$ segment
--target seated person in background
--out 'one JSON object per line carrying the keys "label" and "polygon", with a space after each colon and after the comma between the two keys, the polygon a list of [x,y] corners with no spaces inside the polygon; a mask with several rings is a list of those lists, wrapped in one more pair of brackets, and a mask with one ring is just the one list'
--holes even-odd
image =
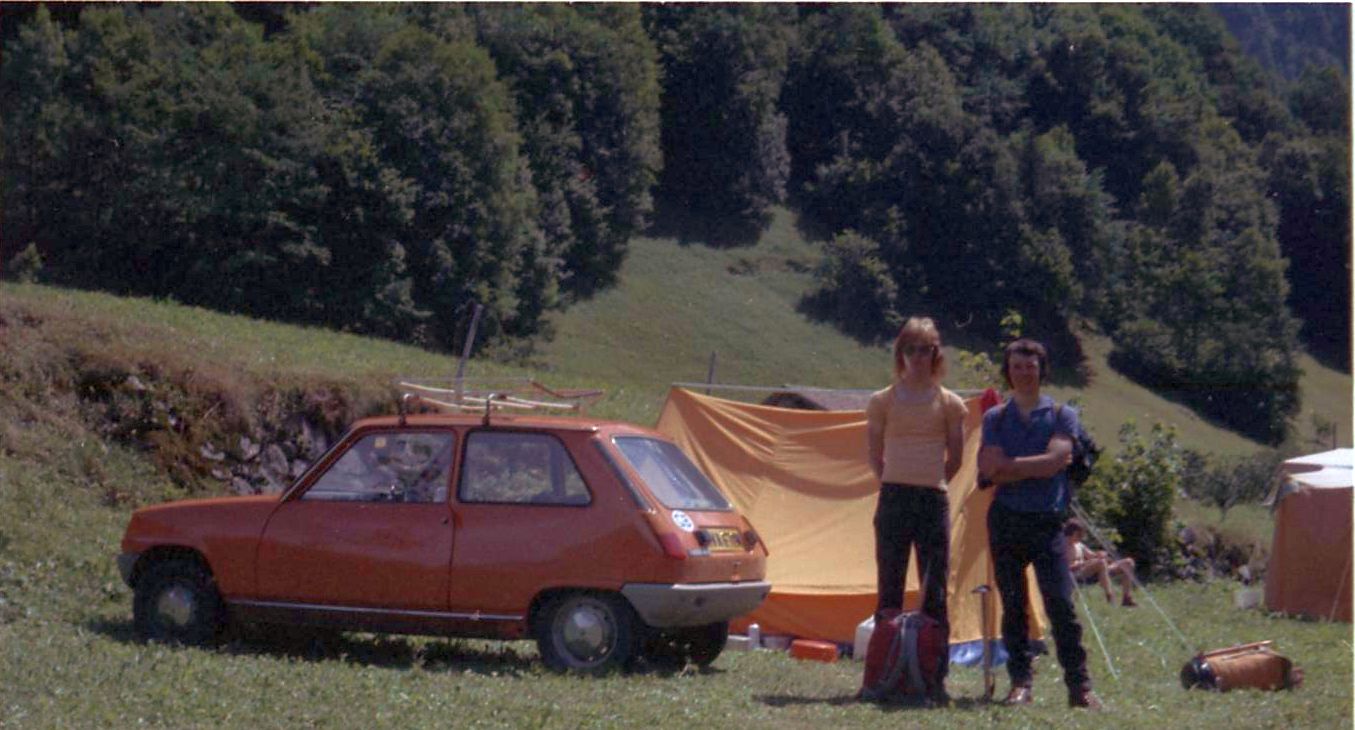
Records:
{"label": "seated person in background", "polygon": [[1113,562],[1105,551],[1092,550],[1082,542],[1086,534],[1086,527],[1078,519],[1069,519],[1064,527],[1064,534],[1069,546],[1068,553],[1070,557],[1069,567],[1075,579],[1081,582],[1095,579],[1104,590],[1107,601],[1113,603],[1114,597],[1111,585],[1111,577],[1116,577],[1120,583],[1122,591],[1121,604],[1130,607],[1137,605],[1132,596],[1134,562],[1132,558],[1126,558]]}

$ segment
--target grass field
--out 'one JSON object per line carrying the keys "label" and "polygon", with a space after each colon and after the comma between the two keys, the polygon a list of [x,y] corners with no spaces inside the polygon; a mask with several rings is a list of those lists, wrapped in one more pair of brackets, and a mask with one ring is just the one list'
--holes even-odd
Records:
{"label": "grass field", "polygon": [[[456,359],[397,344],[315,329],[257,321],[174,304],[0,283],[0,727],[353,727],[692,727],[738,722],[750,727],[983,726],[1046,727],[1176,727],[1227,723],[1241,727],[1351,727],[1351,627],[1281,618],[1232,608],[1233,582],[1149,586],[1185,641],[1148,605],[1129,612],[1090,601],[1090,616],[1104,637],[1119,677],[1114,679],[1091,633],[1086,634],[1092,669],[1111,712],[1101,717],[1067,711],[1052,660],[1042,660],[1035,707],[1015,711],[977,703],[980,673],[959,667],[951,673],[955,707],[933,711],[884,708],[852,702],[861,665],[801,663],[771,652],[725,654],[709,672],[650,672],[592,680],[552,675],[541,668],[533,645],[350,636],[326,642],[266,641],[248,635],[212,649],[177,649],[136,643],[130,627],[130,592],[117,577],[112,557],[131,508],[184,495],[147,454],[103,437],[73,396],[84,373],[123,368],[176,374],[181,382],[250,391],[265,383],[331,382],[377,391],[399,376],[451,376]],[[795,312],[818,254],[782,212],[757,247],[717,250],[661,239],[637,238],[618,286],[553,318],[559,335],[525,366],[472,361],[470,376],[537,375],[554,385],[606,387],[599,415],[653,424],[671,381],[704,381],[711,351],[718,352],[716,381],[739,384],[880,387],[889,375],[886,350],[863,346]],[[1093,430],[1110,445],[1122,420],[1174,422],[1185,445],[1217,453],[1245,453],[1259,447],[1139,387],[1104,365],[1110,343],[1089,335],[1085,344],[1095,378],[1082,390],[1055,389],[1056,397],[1081,397]],[[1176,674],[1195,648],[1211,648],[1268,638],[1307,671],[1307,683],[1295,693],[1215,695],[1181,690]],[[1315,414],[1338,423],[1340,443],[1350,445],[1351,378],[1304,358],[1302,430]],[[1263,507],[1235,507],[1221,527],[1242,539],[1268,540],[1271,519]],[[1189,524],[1218,524],[1217,511],[1189,502],[1178,505],[1177,518]],[[982,376],[956,367],[950,385],[975,386]]]}
{"label": "grass field", "polygon": [[[1090,630],[1085,634],[1091,669],[1110,712],[1097,716],[1066,709],[1057,667],[1049,657],[1037,662],[1036,705],[1011,710],[978,702],[982,674],[976,669],[954,667],[949,685],[956,703],[944,711],[892,708],[854,702],[861,664],[799,662],[777,652],[725,653],[708,671],[649,672],[592,679],[553,675],[543,669],[530,642],[502,644],[349,634],[321,641],[269,641],[250,633],[210,650],[138,644],[131,635],[129,590],[118,580],[112,560],[127,511],[103,505],[98,492],[74,480],[78,459],[37,466],[0,457],[4,496],[0,504],[0,727],[676,727],[706,727],[733,723],[756,728],[865,727],[893,724],[915,727],[1183,727],[1231,724],[1239,728],[1349,727],[1351,723],[1351,646],[1349,625],[1288,620],[1231,607],[1233,583],[1152,586],[1152,594],[1185,637],[1184,643],[1153,608],[1112,609],[1088,588],[1086,608],[1108,647],[1116,679]],[[1294,692],[1215,694],[1181,690],[1176,674],[1197,647],[1210,648],[1269,638],[1306,671],[1306,684]],[[111,449],[105,476],[125,489],[151,493],[167,488],[136,454]]]}

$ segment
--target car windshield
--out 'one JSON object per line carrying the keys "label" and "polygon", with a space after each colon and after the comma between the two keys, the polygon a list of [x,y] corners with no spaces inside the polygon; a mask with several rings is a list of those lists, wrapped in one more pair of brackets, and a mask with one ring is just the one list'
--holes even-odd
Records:
{"label": "car windshield", "polygon": [[696,467],[676,445],[662,440],[640,437],[616,437],[613,441],[626,460],[664,506],[670,509],[715,510],[724,511],[732,508],[718,488]]}

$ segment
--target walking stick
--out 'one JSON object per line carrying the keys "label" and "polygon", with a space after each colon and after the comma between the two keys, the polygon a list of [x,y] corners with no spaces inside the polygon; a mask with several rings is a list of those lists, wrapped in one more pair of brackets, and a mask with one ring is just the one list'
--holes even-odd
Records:
{"label": "walking stick", "polygon": [[995,679],[993,671],[992,642],[989,632],[989,605],[991,588],[986,583],[975,588],[972,592],[980,594],[982,649],[982,661],[984,688],[984,701],[991,701],[995,691]]}

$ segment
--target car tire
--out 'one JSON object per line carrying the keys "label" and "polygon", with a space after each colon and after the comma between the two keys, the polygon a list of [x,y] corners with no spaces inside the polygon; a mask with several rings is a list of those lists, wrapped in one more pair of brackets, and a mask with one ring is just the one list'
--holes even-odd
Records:
{"label": "car tire", "polygon": [[651,628],[644,632],[641,647],[639,652],[648,666],[658,669],[680,669],[687,661],[687,648],[680,637],[671,630],[663,630]]}
{"label": "car tire", "polygon": [[552,670],[585,674],[600,674],[628,667],[633,659],[637,645],[637,619],[631,606],[619,596],[584,592],[574,592],[555,597],[544,606],[537,625],[537,642],[543,660]]}
{"label": "car tire", "polygon": [[140,639],[174,644],[203,645],[215,639],[224,625],[224,608],[213,578],[205,567],[197,561],[188,559],[171,559],[158,562],[148,567],[136,584],[133,603],[134,628]]}
{"label": "car tire", "polygon": [[641,652],[648,664],[656,668],[680,668],[690,662],[702,667],[710,665],[722,652],[727,642],[729,630],[727,622],[719,622],[700,626],[662,630],[652,629],[645,636]]}
{"label": "car tire", "polygon": [[688,657],[691,662],[703,667],[708,666],[714,662],[725,648],[729,634],[729,622],[718,622],[686,630],[687,636]]}

